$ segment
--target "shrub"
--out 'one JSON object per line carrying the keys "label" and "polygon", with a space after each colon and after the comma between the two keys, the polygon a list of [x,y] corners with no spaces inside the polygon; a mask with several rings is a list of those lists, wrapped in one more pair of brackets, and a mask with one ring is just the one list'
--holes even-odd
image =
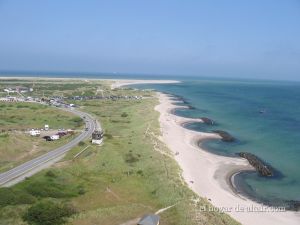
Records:
{"label": "shrub", "polygon": [[35,225],[60,225],[65,223],[67,218],[68,217],[72,215],[76,212],[73,207],[53,202],[48,200],[44,200],[44,201],[39,202],[30,207],[25,214],[24,213],[23,220],[24,220],[30,224]]}
{"label": "shrub", "polygon": [[74,123],[75,123],[75,127],[80,127],[83,123],[83,119],[82,121],[81,117],[75,117],[69,120]]}
{"label": "shrub", "polygon": [[138,175],[143,176],[144,175],[142,170],[138,170],[137,173]]}
{"label": "shrub", "polygon": [[47,173],[45,175],[45,176],[54,178],[55,176],[56,178],[56,174],[52,171],[51,170],[47,171]]}
{"label": "shrub", "polygon": [[78,144],[78,146],[84,146],[86,144],[82,141],[81,140]]}
{"label": "shrub", "polygon": [[125,112],[124,111],[121,115],[121,117],[127,117],[129,115]]}
{"label": "shrub", "polygon": [[83,121],[82,120],[80,117],[73,117],[75,118],[71,118],[70,121],[75,123],[79,123]]}
{"label": "shrub", "polygon": [[125,161],[128,163],[134,163],[138,161],[139,161],[139,159],[131,153],[127,153],[125,156]]}
{"label": "shrub", "polygon": [[20,190],[14,190],[10,188],[0,188],[0,207],[3,207],[8,205],[27,204],[31,204],[35,202],[35,198],[29,194]]}
{"label": "shrub", "polygon": [[49,197],[54,198],[63,198],[77,196],[78,194],[77,190],[76,189],[71,187],[66,183],[58,182],[58,179],[40,179],[42,180],[28,182],[24,188],[25,188],[26,192],[36,197],[45,198]]}
{"label": "shrub", "polygon": [[7,133],[2,133],[1,135],[0,133],[0,138],[6,138],[10,135]]}
{"label": "shrub", "polygon": [[109,139],[112,139],[114,137],[110,134],[106,133],[103,135]]}
{"label": "shrub", "polygon": [[79,187],[78,192],[79,195],[84,195],[86,192],[85,188],[83,187]]}

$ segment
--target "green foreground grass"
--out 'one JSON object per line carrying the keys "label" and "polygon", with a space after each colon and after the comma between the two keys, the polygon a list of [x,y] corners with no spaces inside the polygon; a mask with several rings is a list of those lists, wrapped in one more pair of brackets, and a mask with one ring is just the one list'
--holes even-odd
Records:
{"label": "green foreground grass", "polygon": [[[141,216],[146,213],[153,213],[162,208],[176,204],[174,207],[161,214],[161,224],[168,225],[219,224],[239,224],[226,214],[214,212],[197,212],[200,207],[211,205],[207,200],[197,197],[186,185],[180,176],[181,172],[176,162],[170,155],[168,148],[157,138],[160,134],[158,119],[158,113],[154,111],[154,105],[158,103],[157,98],[149,98],[139,101],[131,101],[123,100],[83,101],[79,103],[84,111],[91,113],[100,121],[105,131],[104,146],[91,146],[74,160],[74,155],[90,144],[88,140],[70,151],[63,160],[52,168],[43,171],[38,174],[11,188],[0,188],[0,224],[43,224],[30,222],[30,218],[34,216],[34,209],[43,208],[46,216],[50,217],[49,212],[58,209],[62,210],[66,204],[72,208],[72,212],[63,222],[76,225],[94,224],[109,225],[116,225]],[[127,90],[127,94],[143,94],[142,92]],[[153,95],[149,91],[148,95]]]}

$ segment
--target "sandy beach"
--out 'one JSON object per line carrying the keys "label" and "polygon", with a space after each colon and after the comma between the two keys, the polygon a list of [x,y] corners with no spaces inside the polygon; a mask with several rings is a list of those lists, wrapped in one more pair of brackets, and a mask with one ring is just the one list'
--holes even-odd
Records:
{"label": "sandy beach", "polygon": [[[291,211],[280,212],[276,212],[274,208],[265,206],[241,196],[232,189],[230,180],[232,175],[241,170],[255,170],[249,164],[247,160],[240,158],[234,158],[221,156],[210,153],[198,147],[199,141],[209,138],[221,138],[217,134],[197,132],[189,130],[183,127],[182,124],[190,121],[195,123],[195,119],[182,118],[171,113],[177,107],[167,94],[158,93],[160,104],[154,108],[161,114],[159,119],[161,127],[163,140],[174,154],[174,157],[180,166],[183,172],[183,176],[186,182],[192,190],[200,196],[209,199],[216,208],[207,210],[221,210],[229,214],[238,221],[245,225],[261,224],[280,225],[284,224],[293,225],[299,224],[300,218],[300,213]],[[196,119],[197,123],[202,120]]]}
{"label": "sandy beach", "polygon": [[118,80],[114,80],[114,82],[111,86],[112,89],[121,87],[122,86],[137,84],[159,84],[176,83],[180,83],[179,81],[171,80],[132,80],[124,79],[120,79]]}

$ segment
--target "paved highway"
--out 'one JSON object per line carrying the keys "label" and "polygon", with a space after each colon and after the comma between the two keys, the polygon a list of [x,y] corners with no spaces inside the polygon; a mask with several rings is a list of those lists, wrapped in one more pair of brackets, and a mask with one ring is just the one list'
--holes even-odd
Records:
{"label": "paved highway", "polygon": [[102,129],[99,126],[97,121],[92,118],[89,114],[73,109],[68,109],[64,109],[65,110],[73,113],[79,116],[85,120],[87,130],[85,130],[78,136],[66,144],[56,149],[51,151],[31,160],[24,163],[10,170],[0,174],[0,186],[6,186],[6,184],[22,176],[25,177],[31,172],[31,176],[34,169],[37,172],[45,167],[45,166],[50,160],[54,160],[64,155],[68,151],[75,146],[80,142],[90,137],[95,129]]}

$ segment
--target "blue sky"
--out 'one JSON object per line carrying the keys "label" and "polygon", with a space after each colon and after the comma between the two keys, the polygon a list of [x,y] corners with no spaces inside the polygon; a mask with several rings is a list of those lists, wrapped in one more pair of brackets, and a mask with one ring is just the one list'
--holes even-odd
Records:
{"label": "blue sky", "polygon": [[0,70],[29,71],[104,72],[185,75],[279,79],[300,79],[300,0],[185,0],[118,0],[97,1],[59,0],[0,0]]}

